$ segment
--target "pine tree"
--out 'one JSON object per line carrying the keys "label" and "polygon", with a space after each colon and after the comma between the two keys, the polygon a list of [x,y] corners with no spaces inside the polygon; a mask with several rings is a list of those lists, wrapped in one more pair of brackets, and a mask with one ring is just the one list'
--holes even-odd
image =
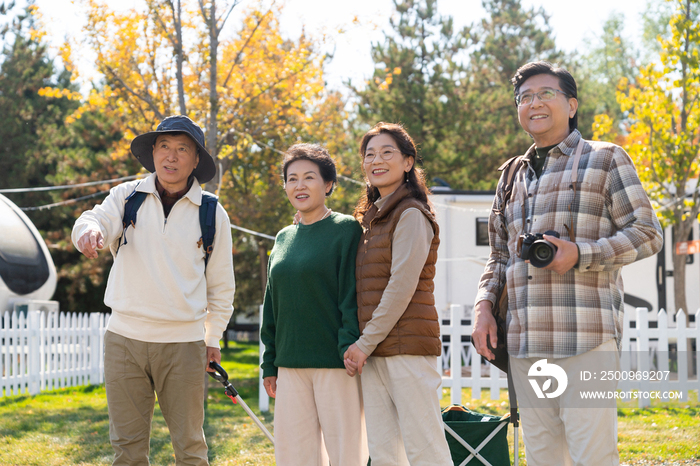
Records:
{"label": "pine tree", "polygon": [[375,65],[374,76],[364,89],[354,89],[359,101],[357,112],[358,119],[365,127],[380,121],[402,122],[418,144],[428,176],[442,178],[453,188],[470,189],[494,189],[499,176],[496,168],[509,157],[523,153],[531,142],[518,123],[510,81],[517,68],[530,61],[541,59],[556,61],[563,58],[555,49],[546,15],[542,9],[523,10],[520,0],[485,0],[483,4],[488,16],[478,24],[456,31],[451,17],[442,17],[437,13],[435,0],[394,0],[399,19],[391,21],[392,31],[385,34],[384,42],[372,45],[372,54]]}
{"label": "pine tree", "polygon": [[459,82],[466,69],[458,62],[458,57],[467,47],[470,39],[468,29],[455,30],[452,18],[438,15],[436,0],[393,0],[399,17],[391,20],[392,32],[387,32],[383,43],[372,44],[372,57],[375,63],[374,77],[363,89],[354,89],[359,101],[357,109],[359,121],[369,127],[380,121],[402,123],[417,143],[429,175],[449,177],[449,170],[444,162],[455,159],[451,142],[455,118],[462,114]]}

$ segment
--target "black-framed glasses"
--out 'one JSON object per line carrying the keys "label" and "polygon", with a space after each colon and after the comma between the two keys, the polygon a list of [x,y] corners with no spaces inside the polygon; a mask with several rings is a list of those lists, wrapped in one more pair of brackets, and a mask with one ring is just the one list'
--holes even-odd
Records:
{"label": "black-framed glasses", "polygon": [[558,92],[568,97],[568,94],[560,90],[547,88],[540,91],[536,93],[529,93],[519,94],[516,98],[516,102],[518,106],[530,105],[534,100],[535,95],[542,102],[546,102],[551,101],[555,99]]}
{"label": "black-framed glasses", "polygon": [[363,159],[364,162],[367,163],[373,162],[375,158],[378,154],[382,160],[387,161],[391,159],[394,156],[395,152],[400,152],[400,150],[396,148],[390,147],[385,147],[377,151],[368,151],[364,154]]}

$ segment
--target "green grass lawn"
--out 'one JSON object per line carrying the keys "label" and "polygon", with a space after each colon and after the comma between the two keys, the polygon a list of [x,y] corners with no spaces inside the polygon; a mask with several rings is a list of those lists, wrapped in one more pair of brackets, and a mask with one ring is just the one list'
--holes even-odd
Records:
{"label": "green grass lawn", "polygon": [[[0,398],[0,465],[42,466],[57,465],[111,465],[112,451],[109,441],[107,409],[104,386],[88,386],[53,391],[32,397],[25,395]],[[696,392],[692,392],[689,402],[654,404],[651,408],[639,409],[632,403],[620,404],[618,412],[619,445],[622,462],[629,464],[700,464],[700,406]],[[212,379],[206,406],[205,431],[209,446],[209,458],[212,465],[274,465],[274,452],[272,445],[240,406],[234,405],[224,393],[220,384]],[[258,344],[233,343],[231,348],[223,350],[222,366],[228,371],[230,380],[253,411],[258,412],[258,384],[257,380]],[[155,465],[175,464],[169,434],[157,405],[153,423],[150,460]],[[480,412],[501,415],[508,412],[507,395],[503,390],[499,401],[490,401],[486,389],[481,400],[471,400],[471,389],[463,389],[463,405]],[[260,416],[269,430],[273,431],[271,412]],[[442,406],[448,406],[450,398],[448,388],[443,393]],[[521,464],[525,464],[521,435],[520,448]],[[508,434],[512,453],[512,429]]]}

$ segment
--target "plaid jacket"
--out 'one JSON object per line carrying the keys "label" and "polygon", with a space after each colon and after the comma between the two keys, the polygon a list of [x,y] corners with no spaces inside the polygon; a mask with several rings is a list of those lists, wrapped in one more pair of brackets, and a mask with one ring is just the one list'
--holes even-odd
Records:
{"label": "plaid jacket", "polygon": [[[582,135],[576,130],[549,152],[543,172],[538,180],[531,165],[535,152],[534,144],[525,154],[525,165],[517,172],[511,198],[502,215],[503,191],[497,190],[489,220],[490,257],[480,280],[476,303],[485,300],[493,301],[507,278],[509,305],[507,322],[509,355],[519,358],[531,357],[560,358],[582,354],[613,338],[620,344],[622,330],[623,294],[621,267],[657,253],[662,245],[662,231],[654,211],[637,175],[633,162],[622,148],[611,143],[585,141],[579,164],[575,197],[571,177],[574,153]],[[563,275],[532,266],[519,258],[517,249],[519,236],[524,233],[543,233],[547,230],[556,230],[562,239],[571,240],[565,226],[573,221],[575,239],[580,255],[578,265]]]}

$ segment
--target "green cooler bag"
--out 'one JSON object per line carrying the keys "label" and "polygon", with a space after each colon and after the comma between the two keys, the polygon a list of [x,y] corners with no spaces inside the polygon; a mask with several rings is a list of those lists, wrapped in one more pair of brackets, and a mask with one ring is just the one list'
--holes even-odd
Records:
{"label": "green cooler bag", "polygon": [[450,449],[452,460],[455,466],[510,466],[509,448],[507,438],[508,424],[510,419],[509,415],[501,417],[473,412],[462,406],[453,405],[446,408],[442,411],[447,441]]}

